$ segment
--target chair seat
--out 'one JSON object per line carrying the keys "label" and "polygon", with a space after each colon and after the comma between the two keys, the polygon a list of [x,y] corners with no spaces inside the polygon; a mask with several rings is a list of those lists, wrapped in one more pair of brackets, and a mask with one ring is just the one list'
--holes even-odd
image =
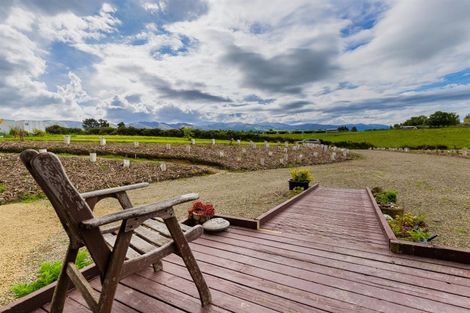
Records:
{"label": "chair seat", "polygon": [[[135,229],[126,255],[126,259],[132,259],[145,254],[151,254],[159,250],[160,248],[168,243],[173,241],[169,231],[162,219],[158,218],[152,218],[145,221],[142,225]],[[117,229],[116,231],[102,234],[108,246],[112,249],[117,237]],[[195,239],[194,236],[186,236],[193,227],[180,223],[179,223],[182,230],[185,235],[187,241],[189,242]]]}

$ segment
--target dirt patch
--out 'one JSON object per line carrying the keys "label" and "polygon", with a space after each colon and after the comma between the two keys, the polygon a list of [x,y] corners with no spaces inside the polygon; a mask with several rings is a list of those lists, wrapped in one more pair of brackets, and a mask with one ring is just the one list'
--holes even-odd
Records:
{"label": "dirt patch", "polygon": [[50,151],[58,153],[85,154],[92,152],[99,154],[108,154],[151,159],[175,159],[186,160],[198,164],[212,165],[231,170],[253,170],[279,168],[293,166],[321,164],[338,162],[350,159],[350,155],[348,150],[325,146],[309,146],[299,145],[286,147],[282,144],[269,144],[269,146],[251,145],[240,145],[236,144],[230,145],[218,144],[214,145],[202,144],[187,145],[177,144],[166,145],[162,144],[143,143],[136,147],[131,143],[110,143],[102,147],[96,143],[73,143],[69,145],[58,142],[35,142],[27,141],[21,142],[5,141],[0,143],[0,151],[9,152],[20,152],[28,148],[40,149],[45,147]]}
{"label": "dirt patch", "polygon": [[[88,191],[119,186],[142,182],[156,182],[171,179],[175,179],[208,174],[212,172],[209,168],[194,165],[170,162],[165,162],[164,172],[158,162],[131,160],[131,164],[128,168],[124,168],[122,160],[112,160],[100,158],[94,163],[90,162],[86,157],[60,157],[70,179],[80,192]],[[24,166],[19,158],[18,154],[0,154],[0,204],[16,200],[30,200],[40,193],[40,189]]]}

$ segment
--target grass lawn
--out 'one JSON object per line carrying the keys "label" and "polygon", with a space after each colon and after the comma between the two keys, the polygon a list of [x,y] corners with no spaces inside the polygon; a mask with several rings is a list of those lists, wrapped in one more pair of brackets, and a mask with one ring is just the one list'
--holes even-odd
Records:
{"label": "grass lawn", "polygon": [[301,134],[289,134],[271,135],[277,137],[281,136],[285,138],[300,140],[307,138],[316,138],[333,142],[349,141],[354,142],[363,142],[371,144],[377,147],[393,147],[391,148],[407,147],[412,148],[426,145],[431,146],[437,146],[439,145],[446,146],[450,149],[459,148],[470,148],[470,127],[451,127],[447,128],[424,129],[406,130],[401,129],[393,130],[370,131],[356,132],[321,133]]}

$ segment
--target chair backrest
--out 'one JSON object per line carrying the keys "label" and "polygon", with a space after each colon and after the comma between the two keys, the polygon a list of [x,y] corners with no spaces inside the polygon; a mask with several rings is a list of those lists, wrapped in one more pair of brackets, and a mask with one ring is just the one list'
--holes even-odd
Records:
{"label": "chair backrest", "polygon": [[98,266],[105,265],[109,256],[110,252],[99,229],[85,230],[79,226],[80,222],[94,217],[92,211],[86,202],[80,195],[69,179],[58,157],[54,154],[49,152],[45,153],[40,153],[29,148],[21,153],[20,158],[30,173],[46,195],[53,206],[61,222],[71,241],[79,245],[85,245]]}

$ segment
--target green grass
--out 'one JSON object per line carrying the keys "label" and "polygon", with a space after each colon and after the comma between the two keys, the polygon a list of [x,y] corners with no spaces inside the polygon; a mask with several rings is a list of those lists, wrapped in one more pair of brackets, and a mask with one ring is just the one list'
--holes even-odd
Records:
{"label": "green grass", "polygon": [[[62,263],[60,260],[55,262],[46,262],[42,263],[39,269],[37,279],[30,283],[24,283],[16,284],[10,289],[16,297],[19,298],[29,294],[43,287],[48,285],[57,280],[60,274],[62,267]],[[85,250],[80,250],[77,256],[75,263],[79,269],[83,268],[93,263],[87,251]]]}
{"label": "green grass", "polygon": [[[131,143],[136,141],[142,143],[157,143],[184,144],[188,144],[192,142],[189,139],[180,137],[167,137],[145,136],[132,136],[110,135],[105,135],[106,141],[108,142]],[[25,140],[30,141],[64,141],[64,135],[54,135],[48,134],[45,136],[31,136],[25,137]],[[94,142],[99,143],[101,135],[71,135],[71,142]],[[196,139],[196,143],[209,144],[212,142],[211,139]],[[221,144],[228,144],[231,142],[228,140],[216,140],[216,143]],[[4,137],[3,140],[8,141],[15,141],[19,139],[17,139],[10,137]],[[249,142],[242,142],[243,144],[247,144]],[[236,144],[236,141],[233,142]]]}
{"label": "green grass", "polygon": [[31,203],[38,200],[45,199],[46,199],[46,197],[44,193],[38,193],[36,194],[24,194],[20,197],[19,201],[23,203]]}
{"label": "green grass", "polygon": [[421,146],[436,146],[441,145],[446,146],[451,149],[456,148],[470,148],[470,127],[450,127],[448,128],[425,129],[407,130],[391,130],[375,131],[353,132],[325,133],[299,134],[293,134],[271,135],[274,136],[281,136],[287,139],[291,139],[300,140],[308,138],[316,138],[327,141],[336,142],[348,141],[357,143],[362,142],[368,143],[378,147],[389,147],[393,148],[406,147],[413,148]]}

